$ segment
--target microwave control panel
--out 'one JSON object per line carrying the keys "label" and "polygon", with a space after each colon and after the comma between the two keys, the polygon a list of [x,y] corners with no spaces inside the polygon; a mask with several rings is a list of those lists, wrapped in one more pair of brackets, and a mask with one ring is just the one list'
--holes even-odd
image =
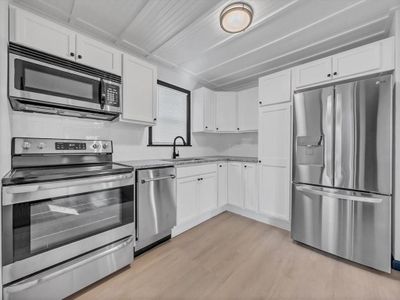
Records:
{"label": "microwave control panel", "polygon": [[118,85],[112,84],[107,83],[105,86],[106,101],[106,105],[115,106],[115,107],[119,107],[120,103],[119,98],[120,100],[120,88]]}

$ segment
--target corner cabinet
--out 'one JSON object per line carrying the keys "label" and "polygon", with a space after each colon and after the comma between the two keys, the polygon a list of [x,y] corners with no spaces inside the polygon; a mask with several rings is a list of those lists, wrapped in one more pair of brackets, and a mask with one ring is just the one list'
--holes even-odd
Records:
{"label": "corner cabinet", "polygon": [[365,45],[324,58],[301,65],[293,68],[293,82],[294,88],[301,88],[326,83],[358,77],[376,73],[386,72],[394,69],[394,38],[390,37],[376,42]]}
{"label": "corner cabinet", "polygon": [[138,58],[124,54],[122,67],[123,71],[122,82],[123,95],[122,100],[122,114],[120,118],[120,121],[128,122],[150,126],[155,124],[157,119],[157,70],[155,66]]}
{"label": "corner cabinet", "polygon": [[289,220],[290,196],[290,191],[291,187],[290,180],[291,126],[291,103],[283,103],[260,108],[259,115],[259,208],[259,212],[267,216],[288,224]]}
{"label": "corner cabinet", "polygon": [[229,92],[214,91],[203,87],[192,91],[193,99],[192,122],[193,132],[229,133],[253,132],[257,131],[257,107],[258,87],[237,92]]}
{"label": "corner cabinet", "polygon": [[114,74],[121,75],[121,60],[122,52],[101,42],[80,34],[70,29],[14,6],[10,6],[10,22],[9,31],[10,41],[28,47],[66,59],[87,65]]}

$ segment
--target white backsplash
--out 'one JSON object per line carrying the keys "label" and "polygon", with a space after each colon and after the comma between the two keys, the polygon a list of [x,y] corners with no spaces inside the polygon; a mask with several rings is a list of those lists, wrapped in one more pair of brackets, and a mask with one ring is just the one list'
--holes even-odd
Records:
{"label": "white backsplash", "polygon": [[[115,121],[109,122],[73,118],[31,113],[16,112],[12,112],[12,136],[33,137],[61,138],[72,139],[108,139],[113,140],[114,146],[114,160],[119,161],[141,159],[170,158],[172,154],[172,147],[148,147],[148,129],[142,126]],[[197,133],[192,135],[192,147],[179,147],[180,155],[184,157],[192,156],[211,155],[230,155],[253,156],[257,156],[257,135],[253,133],[243,134],[213,134]]]}

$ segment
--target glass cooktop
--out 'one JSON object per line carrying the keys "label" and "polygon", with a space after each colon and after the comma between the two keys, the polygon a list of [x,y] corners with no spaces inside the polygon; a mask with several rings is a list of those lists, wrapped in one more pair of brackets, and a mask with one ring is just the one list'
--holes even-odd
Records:
{"label": "glass cooktop", "polygon": [[89,164],[66,166],[39,167],[23,168],[14,169],[7,174],[2,180],[2,185],[8,185],[30,183],[48,181],[70,179],[92,176],[97,176],[113,174],[133,172],[133,168],[126,165],[115,163],[102,163],[100,164]]}

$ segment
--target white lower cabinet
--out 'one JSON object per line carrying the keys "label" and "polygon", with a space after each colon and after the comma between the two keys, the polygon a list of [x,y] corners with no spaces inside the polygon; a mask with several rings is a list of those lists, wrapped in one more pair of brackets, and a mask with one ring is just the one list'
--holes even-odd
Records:
{"label": "white lower cabinet", "polygon": [[290,188],[291,188],[290,181],[290,171],[288,165],[260,164],[260,189],[259,212],[273,218],[285,221],[289,221]]}
{"label": "white lower cabinet", "polygon": [[190,177],[188,178],[177,179],[177,223],[178,225],[186,222],[196,217],[197,213],[196,195],[196,191],[198,183],[198,177]]}
{"label": "white lower cabinet", "polygon": [[242,176],[243,178],[242,183],[243,187],[244,207],[245,209],[250,210],[255,212],[258,211],[258,169],[256,164],[248,163],[243,163],[243,172]]}
{"label": "white lower cabinet", "polygon": [[198,209],[199,215],[213,210],[217,208],[218,204],[217,195],[217,173],[212,173],[210,174],[201,175],[198,185],[197,193],[196,193],[198,197],[197,201],[198,205]]}
{"label": "white lower cabinet", "polygon": [[194,221],[206,213],[216,209],[218,205],[217,174],[215,163],[209,167],[204,165],[189,167],[182,167],[183,171],[178,169],[177,174],[178,174],[177,185],[177,226]]}
{"label": "white lower cabinet", "polygon": [[228,176],[227,163],[225,162],[220,162],[222,163],[218,163],[218,172],[217,170],[218,178],[218,207],[222,207],[228,203]]}
{"label": "white lower cabinet", "polygon": [[242,208],[244,207],[244,204],[242,192],[242,163],[238,162],[232,162],[228,163],[228,203],[234,206]]}

